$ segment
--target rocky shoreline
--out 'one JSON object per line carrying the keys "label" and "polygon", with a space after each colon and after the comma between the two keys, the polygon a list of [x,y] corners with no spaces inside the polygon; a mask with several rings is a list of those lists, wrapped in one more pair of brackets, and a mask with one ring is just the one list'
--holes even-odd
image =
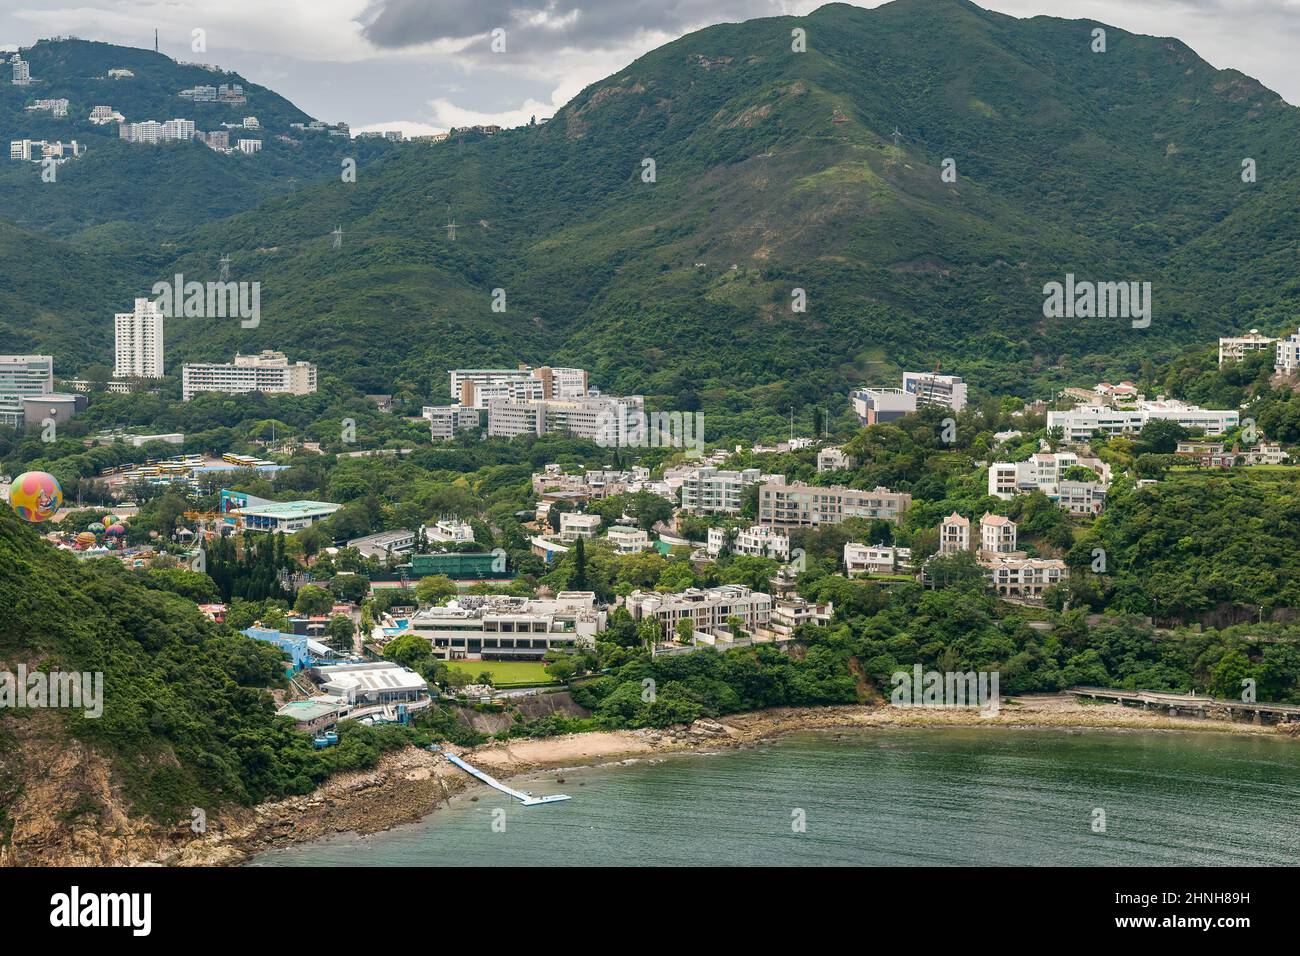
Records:
{"label": "rocky shoreline", "polygon": [[[0,861],[28,865],[104,865],[237,866],[261,852],[349,832],[369,834],[421,820],[461,792],[482,786],[434,752],[410,748],[384,756],[372,770],[336,776],[308,795],[227,811],[209,820],[206,832],[194,835],[186,823],[174,829],[157,828],[138,821],[119,821],[130,830],[130,838],[108,844],[101,832],[72,833],[70,842],[52,839],[41,851]],[[803,731],[855,731],[876,728],[969,726],[987,727],[1216,732],[1265,736],[1292,735],[1300,726],[1290,728],[1194,718],[1171,717],[1112,704],[1086,703],[1068,697],[1044,696],[1010,700],[995,716],[982,717],[976,710],[866,706],[783,708],[698,720],[688,727],[610,731],[494,742],[472,749],[448,748],[497,778],[674,753],[749,746],[789,733]]]}

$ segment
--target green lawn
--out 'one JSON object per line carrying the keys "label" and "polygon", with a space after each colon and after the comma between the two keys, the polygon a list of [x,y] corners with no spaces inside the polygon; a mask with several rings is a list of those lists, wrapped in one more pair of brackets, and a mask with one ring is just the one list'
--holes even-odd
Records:
{"label": "green lawn", "polygon": [[543,662],[521,661],[485,661],[454,660],[445,662],[450,669],[464,672],[475,678],[485,671],[492,675],[494,685],[529,683],[555,683],[554,679],[545,673]]}

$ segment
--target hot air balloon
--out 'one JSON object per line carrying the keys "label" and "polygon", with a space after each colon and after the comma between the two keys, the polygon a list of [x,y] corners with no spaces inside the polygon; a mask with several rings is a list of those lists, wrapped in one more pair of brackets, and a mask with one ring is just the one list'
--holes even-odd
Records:
{"label": "hot air balloon", "polygon": [[10,504],[21,519],[35,523],[46,521],[54,515],[62,503],[62,490],[57,480],[50,473],[35,471],[22,473],[11,483]]}
{"label": "hot air balloon", "polygon": [[124,536],[127,532],[126,527],[120,523],[115,523],[106,529],[106,534],[117,537]]}
{"label": "hot air balloon", "polygon": [[118,520],[115,516],[111,515],[105,515],[101,520],[102,525],[106,529],[118,521]]}
{"label": "hot air balloon", "polygon": [[88,525],[86,531],[93,534],[99,534],[104,530],[104,526],[100,522],[96,521]]}
{"label": "hot air balloon", "polygon": [[93,547],[97,540],[96,535],[88,531],[83,531],[76,535],[75,540],[78,546],[83,549]]}

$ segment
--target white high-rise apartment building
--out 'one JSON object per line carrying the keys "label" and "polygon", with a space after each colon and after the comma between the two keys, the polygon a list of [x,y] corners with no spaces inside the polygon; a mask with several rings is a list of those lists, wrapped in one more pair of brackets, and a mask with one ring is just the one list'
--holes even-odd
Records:
{"label": "white high-rise apartment building", "polygon": [[132,312],[115,314],[115,377],[161,378],[164,374],[164,317],[155,303],[146,298],[136,298]]}
{"label": "white high-rise apartment building", "polygon": [[0,424],[20,427],[24,424],[23,397],[47,394],[53,391],[52,355],[0,355]]}
{"label": "white high-rise apartment building", "polygon": [[237,354],[233,363],[186,363],[182,371],[183,400],[188,401],[196,394],[204,392],[219,392],[231,394],[242,394],[253,392],[300,395],[314,393],[317,388],[317,368],[312,364],[303,360],[291,364],[283,352],[265,350],[257,355],[246,356]]}
{"label": "white high-rise apartment building", "polygon": [[18,86],[27,86],[31,84],[30,65],[16,53],[11,60],[12,68],[12,84]]}

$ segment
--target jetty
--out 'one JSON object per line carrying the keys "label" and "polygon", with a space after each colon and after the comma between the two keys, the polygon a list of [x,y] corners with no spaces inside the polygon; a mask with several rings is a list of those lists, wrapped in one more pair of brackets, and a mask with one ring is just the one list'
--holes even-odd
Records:
{"label": "jetty", "polygon": [[1300,719],[1300,706],[1295,705],[1226,699],[1217,699],[1211,696],[1179,694],[1141,690],[1132,691],[1112,688],[1076,687],[1067,689],[1063,693],[1080,698],[1112,702],[1144,709],[1164,710],[1171,716],[1191,716],[1232,720],[1246,718],[1257,724],[1266,722],[1289,723]]}
{"label": "jetty", "polygon": [[454,765],[465,771],[489,786],[520,801],[523,806],[530,806],[565,801],[571,799],[568,795],[559,794],[540,797],[536,797],[526,792],[516,790],[502,783],[491,776],[469,764],[459,757],[451,753],[445,753],[446,759]]}

